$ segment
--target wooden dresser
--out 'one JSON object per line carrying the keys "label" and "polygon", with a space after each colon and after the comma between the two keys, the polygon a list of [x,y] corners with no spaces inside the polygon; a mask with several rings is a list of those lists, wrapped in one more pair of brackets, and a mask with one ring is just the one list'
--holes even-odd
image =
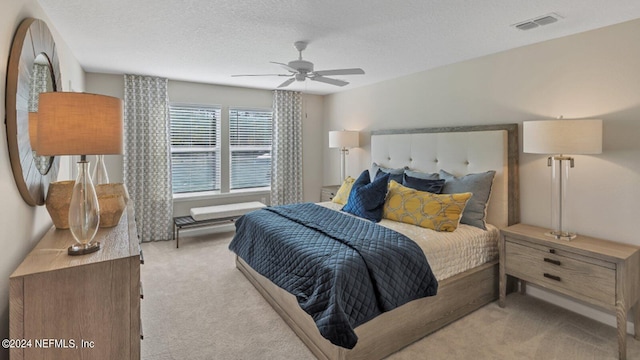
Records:
{"label": "wooden dresser", "polygon": [[506,285],[506,276],[511,275],[521,280],[521,293],[525,288],[525,281],[603,308],[615,312],[617,320],[619,359],[626,359],[627,323],[627,311],[634,307],[634,316],[635,338],[640,339],[640,247],[579,235],[571,241],[559,240],[544,234],[547,229],[521,224],[517,224],[501,230],[500,253],[500,306],[505,307]]}
{"label": "wooden dresser", "polygon": [[140,359],[141,322],[140,313],[140,300],[142,296],[140,278],[141,253],[134,218],[133,208],[131,204],[116,227],[99,229],[96,238],[102,245],[101,251],[81,256],[69,256],[66,249],[75,242],[69,230],[58,230],[52,227],[10,277],[10,338],[16,341],[10,351],[11,360],[33,359]]}

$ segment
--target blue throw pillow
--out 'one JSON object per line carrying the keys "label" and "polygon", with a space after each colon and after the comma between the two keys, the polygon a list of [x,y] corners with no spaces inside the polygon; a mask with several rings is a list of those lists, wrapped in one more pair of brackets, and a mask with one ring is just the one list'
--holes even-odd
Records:
{"label": "blue throw pillow", "polygon": [[405,173],[403,180],[402,185],[416,190],[429,192],[436,194],[441,194],[443,187],[445,183],[445,179],[423,179],[412,177],[406,174]]}
{"label": "blue throw pillow", "polygon": [[[376,180],[380,177],[387,175],[389,175],[388,177],[388,181],[389,183],[392,179],[393,180],[400,184],[403,182],[403,172],[398,173],[396,172],[386,172],[379,168],[375,176],[375,180]],[[402,170],[404,169],[399,169]]]}
{"label": "blue throw pillow", "polygon": [[[379,166],[376,162],[373,162],[369,171],[370,181],[373,182],[378,175],[380,171],[394,175],[398,175],[398,174],[402,175],[408,167],[400,168],[388,168]],[[402,182],[402,178],[396,182],[400,183]]]}
{"label": "blue throw pillow", "polygon": [[346,204],[341,210],[374,222],[379,222],[382,218],[383,208],[387,191],[387,186],[389,179],[389,174],[384,174],[372,182],[370,182],[369,171],[365,169],[353,185]]}
{"label": "blue throw pillow", "polygon": [[436,180],[440,179],[439,174],[440,173],[427,173],[419,171],[407,170],[405,170],[405,174],[414,178],[423,179]]}

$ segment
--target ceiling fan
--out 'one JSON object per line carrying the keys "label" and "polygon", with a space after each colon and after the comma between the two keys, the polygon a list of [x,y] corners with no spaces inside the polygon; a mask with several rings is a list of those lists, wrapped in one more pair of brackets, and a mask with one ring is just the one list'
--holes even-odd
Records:
{"label": "ceiling fan", "polygon": [[231,75],[232,77],[251,76],[270,76],[291,77],[278,86],[278,88],[283,88],[289,85],[295,81],[305,81],[307,78],[311,80],[338,86],[346,86],[349,82],[332,78],[324,77],[328,75],[356,75],[365,74],[364,70],[359,68],[341,69],[314,71],[314,63],[302,59],[302,52],[307,46],[307,42],[303,41],[298,41],[293,44],[299,53],[299,59],[288,62],[288,64],[270,61],[271,63],[279,65],[288,71],[288,74],[257,74],[235,75]]}

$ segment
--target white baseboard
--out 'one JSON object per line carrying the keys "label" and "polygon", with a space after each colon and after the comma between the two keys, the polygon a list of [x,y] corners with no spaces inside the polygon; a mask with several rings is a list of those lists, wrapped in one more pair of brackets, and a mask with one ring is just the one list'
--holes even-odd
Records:
{"label": "white baseboard", "polygon": [[[617,329],[617,323],[615,313],[601,310],[592,306],[575,300],[557,293],[546,290],[527,283],[526,293],[531,296],[553,304],[560,307],[584,316],[613,327]],[[627,325],[627,333],[634,334],[634,327],[632,319],[633,314],[631,309],[628,314]]]}

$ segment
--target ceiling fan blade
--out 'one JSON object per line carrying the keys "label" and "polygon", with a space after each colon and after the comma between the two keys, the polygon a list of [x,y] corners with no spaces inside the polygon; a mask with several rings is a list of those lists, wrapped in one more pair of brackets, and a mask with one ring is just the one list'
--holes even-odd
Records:
{"label": "ceiling fan blade", "polygon": [[276,62],[271,61],[270,63],[276,64],[281,66],[285,69],[293,73],[299,73],[297,72],[299,71],[294,68],[289,66],[288,64]]}
{"label": "ceiling fan blade", "polygon": [[339,86],[344,86],[350,83],[348,82],[336,79],[329,78],[321,76],[313,76],[315,77],[310,77],[308,78],[314,81],[317,81],[334,85]]}
{"label": "ceiling fan blade", "polygon": [[236,75],[231,75],[231,77],[247,77],[264,76],[284,76],[288,77],[293,75],[289,74],[234,74]]}
{"label": "ceiling fan blade", "polygon": [[289,85],[295,81],[295,78],[291,78],[285,81],[277,87],[279,88],[283,88]]}
{"label": "ceiling fan blade", "polygon": [[315,74],[320,76],[331,75],[358,75],[365,74],[364,70],[360,68],[352,68],[348,69],[340,69],[328,70],[316,71],[314,72]]}

